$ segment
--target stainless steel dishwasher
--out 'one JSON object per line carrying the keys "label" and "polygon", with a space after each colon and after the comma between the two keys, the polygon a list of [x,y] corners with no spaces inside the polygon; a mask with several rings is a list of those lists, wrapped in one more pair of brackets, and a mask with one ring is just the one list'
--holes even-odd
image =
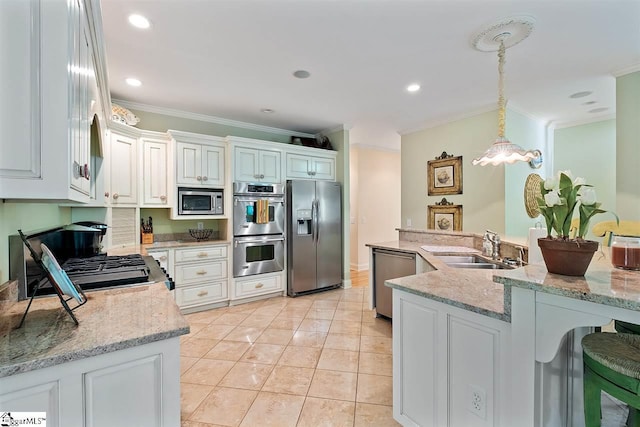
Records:
{"label": "stainless steel dishwasher", "polygon": [[377,314],[392,318],[392,289],[384,285],[384,281],[396,278],[408,276],[416,274],[416,267],[415,254],[389,250],[379,249],[373,249],[374,279],[374,303]]}

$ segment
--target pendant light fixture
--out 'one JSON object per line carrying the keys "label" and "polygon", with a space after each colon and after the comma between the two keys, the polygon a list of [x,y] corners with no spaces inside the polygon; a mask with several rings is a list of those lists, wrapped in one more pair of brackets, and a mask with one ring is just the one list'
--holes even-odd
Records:
{"label": "pendant light fixture", "polygon": [[471,164],[484,166],[488,164],[497,165],[506,163],[510,164],[519,161],[529,162],[531,168],[539,168],[542,163],[542,153],[538,150],[525,150],[520,146],[509,141],[505,136],[506,101],[504,94],[504,69],[506,49],[524,40],[533,30],[534,22],[533,18],[526,16],[518,16],[501,21],[480,32],[473,38],[472,43],[477,50],[484,51],[498,51],[498,136],[496,140],[482,156],[473,160]]}

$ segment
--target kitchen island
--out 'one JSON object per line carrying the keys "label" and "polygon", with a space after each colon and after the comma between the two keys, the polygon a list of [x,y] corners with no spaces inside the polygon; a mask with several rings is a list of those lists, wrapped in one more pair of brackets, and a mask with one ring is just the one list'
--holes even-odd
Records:
{"label": "kitchen island", "polygon": [[62,307],[57,297],[35,298],[22,328],[16,329],[28,301],[5,303],[0,315],[0,411],[46,411],[48,426],[102,426],[125,425],[148,426],[177,426],[180,422],[179,354],[180,336],[189,332],[189,327],[163,282],[87,293],[88,302],[74,311],[79,323],[77,327]]}
{"label": "kitchen island", "polygon": [[613,269],[605,255],[597,253],[585,277],[574,278],[549,274],[544,266],[527,266],[511,270],[471,270],[451,268],[421,246],[428,245],[480,247],[481,237],[467,234],[409,230],[400,230],[400,240],[368,246],[414,252],[434,267],[435,271],[387,281],[387,286],[393,287],[394,403],[394,417],[404,425],[437,426],[541,426],[582,425],[582,360],[580,340],[592,327],[605,325],[616,319],[640,324],[640,273]]}

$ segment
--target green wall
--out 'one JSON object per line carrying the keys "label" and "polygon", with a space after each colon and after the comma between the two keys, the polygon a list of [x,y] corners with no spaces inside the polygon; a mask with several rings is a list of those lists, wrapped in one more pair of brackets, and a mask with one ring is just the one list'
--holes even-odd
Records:
{"label": "green wall", "polygon": [[441,200],[443,196],[428,196],[426,176],[427,170],[427,162],[438,156],[444,151],[455,156],[463,156],[462,174],[463,178],[463,194],[445,196],[449,202],[463,205],[463,231],[480,233],[488,228],[503,235],[505,230],[505,187],[504,183],[505,173],[505,166],[472,166],[471,161],[480,155],[495,141],[497,133],[497,111],[493,111],[411,133],[401,136],[401,210],[402,226],[406,227],[409,219],[412,228],[427,229],[427,206]]}
{"label": "green wall", "polygon": [[616,205],[616,211],[621,220],[640,220],[640,71],[616,78],[616,168],[617,166],[616,183],[617,194]]}
{"label": "green wall", "polygon": [[[574,177],[584,177],[589,185],[593,185],[604,210],[616,211],[616,121],[614,119],[554,130],[554,170],[570,170]],[[591,222],[591,226],[598,222],[613,219],[613,215],[601,214],[594,217]],[[589,233],[587,237],[593,239],[593,235]]]}
{"label": "green wall", "polygon": [[351,287],[350,270],[350,206],[350,200],[351,196],[350,189],[350,158],[349,131],[342,129],[328,132],[326,136],[329,138],[333,147],[338,153],[336,159],[336,180],[342,184],[342,197],[343,249],[343,284],[347,287]]}
{"label": "green wall", "polygon": [[534,226],[542,217],[531,219],[526,212],[524,201],[524,188],[527,177],[532,173],[536,173],[545,179],[550,165],[549,159],[552,157],[547,143],[546,128],[542,123],[507,108],[506,127],[506,135],[510,141],[526,149],[539,149],[543,154],[543,166],[539,169],[532,169],[528,163],[520,162],[504,166],[505,170],[504,195],[505,199],[505,236],[527,237],[529,228]]}
{"label": "green wall", "polygon": [[17,234],[18,228],[27,231],[68,224],[71,220],[70,208],[66,207],[59,207],[55,204],[39,203],[15,203],[5,202],[0,204],[0,242],[3,242],[0,246],[0,284],[9,279],[8,262],[9,264],[8,243],[8,235]]}

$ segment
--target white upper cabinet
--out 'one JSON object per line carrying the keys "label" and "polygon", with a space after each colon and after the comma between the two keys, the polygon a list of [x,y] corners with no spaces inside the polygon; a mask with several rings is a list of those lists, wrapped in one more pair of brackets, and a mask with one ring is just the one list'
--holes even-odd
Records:
{"label": "white upper cabinet", "polygon": [[138,178],[137,165],[138,157],[137,153],[138,141],[135,137],[121,134],[112,130],[110,134],[110,162],[111,166],[110,177],[110,202],[114,205],[118,205],[137,204],[137,186]]}
{"label": "white upper cabinet", "polygon": [[[0,46],[6,61],[0,62],[0,92],[6,102],[0,103],[0,198],[17,199],[32,199],[89,202],[95,193],[90,126],[95,113],[105,118],[102,99],[95,99],[97,94],[107,93],[96,89],[98,69],[103,70],[105,64],[96,64],[95,46],[102,35],[89,31],[92,14],[89,0],[2,0],[0,4],[0,26],[9,37],[0,37]],[[100,154],[103,147],[98,147],[93,154]]]}
{"label": "white upper cabinet", "polygon": [[141,138],[143,155],[143,190],[142,205],[150,207],[168,207],[170,196],[168,192],[169,186],[169,140],[153,139],[144,137]]}
{"label": "white upper cabinet", "polygon": [[181,186],[200,187],[223,187],[225,184],[225,166],[226,144],[222,138],[170,130],[169,132],[176,142],[176,183]]}
{"label": "white upper cabinet", "polygon": [[321,157],[306,155],[295,153],[286,153],[286,179],[308,179],[331,180],[335,180],[335,155],[328,157]]}
{"label": "white upper cabinet", "polygon": [[281,174],[281,152],[277,151],[249,148],[237,146],[234,151],[234,177],[235,181],[273,183],[280,183],[282,179]]}

